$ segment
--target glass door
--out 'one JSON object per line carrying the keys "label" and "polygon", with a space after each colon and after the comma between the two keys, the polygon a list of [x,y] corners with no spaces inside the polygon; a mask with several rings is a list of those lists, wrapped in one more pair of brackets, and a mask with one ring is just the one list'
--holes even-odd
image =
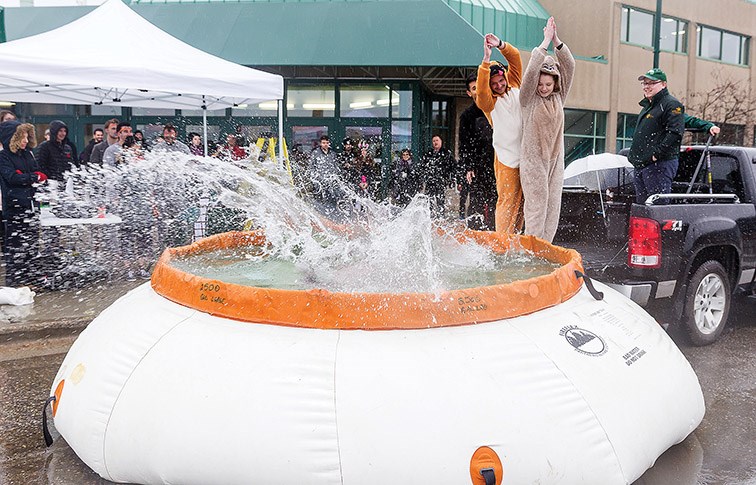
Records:
{"label": "glass door", "polygon": [[374,179],[369,182],[371,186],[370,192],[379,200],[385,198],[388,193],[388,188],[390,183],[392,159],[390,150],[391,142],[391,132],[387,120],[369,120],[345,121],[343,125],[344,138],[338,142],[338,151],[343,150],[343,140],[350,139],[358,154],[363,153],[374,160]]}
{"label": "glass door", "polygon": [[334,135],[335,131],[333,121],[324,119],[303,119],[289,119],[288,123],[289,125],[285,131],[286,135],[286,142],[293,174],[295,180],[299,180],[305,172],[311,152],[319,145],[320,136],[326,135],[330,137],[332,149],[336,150],[339,144],[338,140]]}

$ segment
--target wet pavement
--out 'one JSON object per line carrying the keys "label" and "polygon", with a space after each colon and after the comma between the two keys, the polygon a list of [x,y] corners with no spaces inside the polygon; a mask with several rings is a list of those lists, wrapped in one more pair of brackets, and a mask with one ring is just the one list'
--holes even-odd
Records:
{"label": "wet pavement", "polygon": [[753,355],[756,348],[756,299],[747,299],[740,297],[735,304],[729,325],[718,342],[707,347],[694,347],[687,343],[682,329],[670,327],[670,334],[696,371],[703,390],[706,407],[706,414],[701,424],[685,441],[669,450],[658,459],[656,465],[642,476],[634,485],[756,485],[756,377],[756,360]]}
{"label": "wet pavement", "polygon": [[[38,296],[31,312],[24,316],[0,315],[0,485],[82,485],[111,483],[101,479],[84,465],[52,427],[51,431],[56,440],[52,448],[46,449],[41,434],[42,405],[49,394],[51,383],[68,349],[79,333],[93,317],[118,297],[142,282],[122,283],[106,288],[48,293]],[[706,403],[706,416],[695,432],[684,441],[669,450],[634,485],[756,485],[756,360],[752,357],[756,344],[756,300],[741,300],[735,306],[738,312],[719,342],[707,347],[691,347],[679,331],[672,329],[670,333],[696,370],[703,389]]]}

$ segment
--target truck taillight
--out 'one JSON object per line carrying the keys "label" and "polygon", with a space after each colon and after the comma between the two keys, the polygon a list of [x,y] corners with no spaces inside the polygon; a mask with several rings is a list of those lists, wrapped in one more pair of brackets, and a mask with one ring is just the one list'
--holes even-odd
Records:
{"label": "truck taillight", "polygon": [[652,219],[637,217],[630,217],[629,225],[628,244],[628,263],[629,267],[658,268],[661,264],[661,229],[659,223]]}

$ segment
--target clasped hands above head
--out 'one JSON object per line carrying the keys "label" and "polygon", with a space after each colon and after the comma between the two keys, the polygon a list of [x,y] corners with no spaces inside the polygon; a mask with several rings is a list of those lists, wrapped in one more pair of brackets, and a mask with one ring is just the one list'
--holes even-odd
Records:
{"label": "clasped hands above head", "polygon": [[494,48],[499,48],[503,42],[494,34],[493,33],[489,33],[487,34],[486,34],[484,39],[485,45],[489,48],[493,49]]}

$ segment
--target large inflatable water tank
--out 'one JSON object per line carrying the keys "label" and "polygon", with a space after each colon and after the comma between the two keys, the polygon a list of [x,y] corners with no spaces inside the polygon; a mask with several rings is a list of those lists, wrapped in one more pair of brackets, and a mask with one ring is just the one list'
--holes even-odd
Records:
{"label": "large inflatable water tank", "polygon": [[553,273],[514,283],[425,294],[332,293],[321,289],[301,291],[246,287],[187,273],[171,264],[177,258],[246,245],[266,245],[265,237],[256,233],[226,233],[187,247],[166,250],[155,269],[152,281],[128,293],[97,317],[71,347],[52,385],[55,426],[80,458],[106,480],[142,484],[250,484],[371,485],[428,483],[439,484],[629,484],[639,477],[663,452],[693,432],[705,414],[698,378],[673,342],[647,313],[623,296],[596,282],[603,299],[589,291],[575,272],[582,270],[579,254],[532,238],[480,233],[459,235],[503,252],[513,243],[559,264]]}

